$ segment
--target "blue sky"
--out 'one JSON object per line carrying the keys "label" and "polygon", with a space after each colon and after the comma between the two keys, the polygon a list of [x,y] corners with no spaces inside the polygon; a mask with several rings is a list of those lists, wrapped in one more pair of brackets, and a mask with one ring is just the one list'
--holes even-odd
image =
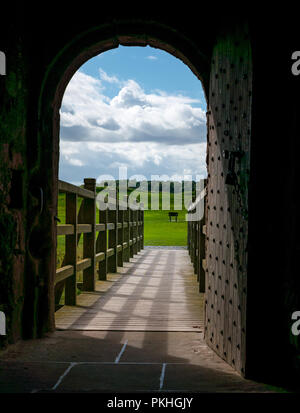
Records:
{"label": "blue sky", "polygon": [[128,167],[128,178],[133,175],[144,175],[148,180],[153,175],[181,176],[188,174],[206,176],[205,162],[206,148],[206,104],[201,83],[186,65],[167,52],[149,47],[119,47],[103,53],[86,62],[73,77],[66,89],[61,108],[60,157],[59,178],[78,185],[83,182],[84,177],[98,177],[103,174],[118,177],[119,167]]}
{"label": "blue sky", "polygon": [[[148,93],[156,89],[164,91],[171,94],[182,94],[196,99],[200,99],[200,106],[205,109],[205,100],[202,87],[200,82],[187,66],[180,60],[168,53],[162,50],[153,48],[149,46],[145,47],[128,47],[120,46],[116,49],[112,49],[95,57],[84,64],[81,69],[85,73],[94,77],[99,77],[99,66],[111,76],[115,76],[122,80],[133,79]],[[107,95],[111,97],[115,96],[117,90],[112,83],[112,87],[107,88]]]}

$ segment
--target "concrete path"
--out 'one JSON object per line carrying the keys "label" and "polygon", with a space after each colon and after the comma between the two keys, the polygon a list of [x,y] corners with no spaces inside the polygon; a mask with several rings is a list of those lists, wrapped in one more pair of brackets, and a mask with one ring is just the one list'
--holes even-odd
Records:
{"label": "concrete path", "polygon": [[[59,327],[66,329],[58,331],[42,339],[19,342],[0,355],[0,393],[71,393],[106,393],[139,392],[147,393],[184,392],[210,393],[221,392],[270,392],[275,391],[265,385],[243,379],[204,343],[202,329],[202,310],[201,297],[197,292],[197,281],[192,273],[186,250],[169,250],[147,249],[133,258],[130,264],[122,269],[107,282],[97,287],[98,291],[92,294],[82,294],[78,313],[72,311],[71,319],[67,323],[66,308],[57,317]],[[100,328],[102,321],[106,323],[106,331]],[[85,323],[92,328],[87,330]]]}

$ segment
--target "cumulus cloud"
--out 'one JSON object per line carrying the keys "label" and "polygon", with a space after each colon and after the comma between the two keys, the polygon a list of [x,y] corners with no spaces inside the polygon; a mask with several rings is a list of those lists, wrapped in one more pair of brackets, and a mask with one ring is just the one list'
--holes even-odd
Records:
{"label": "cumulus cloud", "polygon": [[191,106],[198,101],[184,96],[173,96],[158,92],[146,94],[137,82],[130,80],[126,81],[116,96],[110,99],[103,94],[104,89],[103,82],[81,72],[77,72],[72,79],[65,93],[61,110],[61,139],[75,141],[100,141],[105,142],[126,140],[127,141],[158,141],[169,145],[178,144],[203,142],[206,138],[205,113],[200,107]]}
{"label": "cumulus cloud", "polygon": [[[206,156],[206,143],[192,144],[188,144],[183,146],[172,145],[172,146],[154,143],[134,143],[123,142],[117,143],[77,142],[61,141],[60,146],[60,173],[64,180],[82,183],[83,177],[94,177],[96,178],[104,173],[108,173],[118,179],[119,167],[127,167],[128,171],[128,178],[135,174],[143,174],[147,179],[151,179],[151,175],[160,175],[165,174],[171,177],[176,174],[180,176],[184,174],[191,174],[195,180],[196,175],[206,176],[205,158]],[[70,160],[79,159],[78,153],[80,153],[80,159],[83,165],[79,168],[75,168]]]}
{"label": "cumulus cloud", "polygon": [[104,81],[104,82],[120,84],[120,83],[119,79],[115,76],[109,76],[103,69],[99,68],[99,71],[100,79]]}
{"label": "cumulus cloud", "polygon": [[[110,174],[119,165],[127,166],[133,173],[141,173],[141,169],[148,174],[152,173],[182,174],[183,170],[188,168],[199,174],[205,174],[206,122],[205,112],[197,105],[200,101],[181,95],[171,95],[159,90],[147,94],[140,85],[132,79],[124,81],[109,75],[100,68],[98,79],[79,71],[72,78],[66,90],[61,109],[61,128],[60,132],[61,144],[60,172],[69,176],[60,179],[68,179],[72,182],[77,182],[75,175],[84,174],[91,177],[91,167],[95,177],[107,170]],[[118,86],[118,90],[115,96],[111,98],[105,95],[106,84],[113,84]],[[74,179],[69,179],[72,168]]]}

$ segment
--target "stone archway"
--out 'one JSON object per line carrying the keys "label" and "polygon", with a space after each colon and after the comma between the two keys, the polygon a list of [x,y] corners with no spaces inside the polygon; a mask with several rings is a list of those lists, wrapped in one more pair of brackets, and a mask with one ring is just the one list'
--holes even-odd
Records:
{"label": "stone archway", "polygon": [[[297,48],[297,21],[293,14],[286,15],[282,12],[264,16],[260,13],[251,16],[247,11],[227,8],[225,14],[213,4],[206,8],[202,4],[201,15],[187,5],[180,8],[160,5],[142,10],[134,5],[99,4],[91,11],[90,7],[72,8],[61,3],[57,7],[53,3],[37,7],[11,5],[11,14],[15,18],[3,20],[1,27],[1,50],[6,54],[7,74],[0,77],[1,135],[0,161],[1,189],[1,260],[0,305],[6,316],[7,336],[0,336],[0,346],[5,346],[22,338],[35,338],[54,328],[53,279],[55,264],[53,240],[55,240],[56,186],[58,146],[54,144],[53,131],[58,128],[59,120],[54,114],[56,91],[64,74],[76,57],[101,41],[116,45],[124,37],[140,44],[150,38],[179,51],[201,75],[211,109],[210,120],[210,143],[215,152],[208,156],[211,165],[221,165],[220,173],[227,174],[230,159],[222,156],[236,151],[233,146],[237,123],[226,129],[219,118],[225,103],[225,111],[231,118],[243,116],[242,104],[246,97],[238,92],[248,81],[241,77],[239,83],[232,88],[233,98],[223,101],[222,96],[230,96],[231,84],[235,82],[235,69],[229,66],[232,59],[237,60],[245,39],[244,22],[248,22],[251,30],[249,39],[253,56],[252,119],[240,119],[251,124],[251,169],[248,200],[249,210],[247,257],[247,271],[239,279],[246,289],[244,304],[247,309],[242,351],[246,375],[262,379],[297,380],[299,373],[299,339],[291,335],[291,314],[299,309],[299,291],[298,260],[299,242],[297,223],[299,207],[296,199],[298,180],[299,78],[291,73],[291,55]],[[207,304],[210,322],[221,331],[218,319],[219,299],[223,300],[218,285],[237,293],[234,284],[227,284],[220,254],[215,253],[217,236],[209,236],[210,259],[208,277],[215,277]],[[220,345],[222,339],[210,326],[207,336],[208,343],[223,357]],[[218,208],[225,206],[215,203],[211,197],[211,222]],[[236,175],[242,158],[231,156],[231,171],[234,160]],[[210,74],[214,74],[216,89],[209,92]],[[229,295],[224,310],[233,309]],[[283,21],[288,23],[285,32],[278,30]],[[217,59],[211,72],[212,55]],[[276,56],[276,64],[271,64],[270,56]],[[233,358],[226,352],[226,358],[232,363]],[[238,215],[233,226],[237,228],[239,221]],[[22,194],[11,202],[9,197]],[[235,27],[241,27],[240,34],[236,33]],[[41,188],[44,202],[41,209]],[[218,295],[214,296],[215,285]]]}
{"label": "stone archway", "polygon": [[[206,339],[208,344],[224,359],[243,375],[246,375],[246,329],[247,289],[247,209],[251,122],[251,81],[252,73],[251,50],[246,27],[233,31],[216,41],[212,57],[208,54],[204,55],[190,40],[171,28],[155,23],[146,23],[141,21],[129,22],[121,22],[104,25],[81,34],[65,47],[53,61],[46,74],[39,100],[39,133],[41,169],[38,173],[43,179],[45,198],[43,220],[33,228],[30,245],[30,253],[38,263],[38,271],[43,271],[44,283],[39,298],[40,306],[35,310],[42,315],[38,329],[54,329],[54,279],[56,260],[56,225],[54,219],[57,206],[57,190],[59,147],[59,110],[65,89],[72,76],[83,63],[97,54],[121,45],[130,46],[150,46],[162,49],[181,59],[199,79],[202,83],[208,103],[208,145],[207,156],[208,174],[207,228],[206,247],[207,251],[206,270]],[[43,249],[38,241],[43,233],[47,234]]]}
{"label": "stone archway", "polygon": [[[199,79],[202,83],[206,96],[208,92],[209,64],[209,58],[201,53],[189,40],[179,33],[161,24],[136,21],[131,23],[121,22],[102,26],[81,34],[71,43],[66,46],[52,63],[45,77],[39,101],[39,122],[40,126],[39,133],[41,168],[39,172],[35,171],[39,176],[39,180],[43,177],[44,194],[45,198],[43,217],[43,225],[41,222],[32,229],[30,248],[30,255],[39,262],[43,261],[42,268],[45,287],[43,293],[47,295],[47,300],[41,301],[41,307],[36,310],[44,315],[40,328],[54,330],[54,278],[56,262],[56,225],[54,219],[57,206],[57,190],[59,147],[59,111],[62,99],[66,86],[77,69],[86,61],[104,51],[115,48],[119,45],[134,46],[143,46],[147,45],[165,50],[183,61]],[[47,251],[41,249],[40,239],[42,233],[47,231],[48,242],[43,243],[48,245]]]}

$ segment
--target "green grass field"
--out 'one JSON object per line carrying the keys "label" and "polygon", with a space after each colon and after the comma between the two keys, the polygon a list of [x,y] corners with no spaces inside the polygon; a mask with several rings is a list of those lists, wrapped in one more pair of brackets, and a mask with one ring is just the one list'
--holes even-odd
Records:
{"label": "green grass field", "polygon": [[[183,210],[174,210],[178,213],[177,224],[175,221],[173,216],[173,222],[169,222],[168,210],[161,210],[162,204],[162,195],[160,195],[159,202],[159,210],[150,210],[150,193],[149,195],[149,209],[144,211],[144,244],[154,246],[185,246],[187,242],[187,223],[185,220],[186,211],[183,206]],[[65,236],[58,236],[57,255],[57,265],[59,268],[62,264],[65,253]],[[58,205],[58,216],[62,224],[65,223],[65,194],[59,194]],[[82,258],[83,238],[81,235],[78,247],[78,260]],[[170,211],[174,211],[173,205],[174,203],[174,194],[170,194]],[[82,199],[78,199],[78,208],[79,209]]]}
{"label": "green grass field", "polygon": [[156,245],[167,246],[185,246],[187,243],[187,223],[185,220],[185,215],[186,211],[175,211],[178,212],[177,224],[174,219],[176,218],[172,217],[173,222],[169,222],[168,211],[144,211],[144,244],[147,245],[158,246]]}

